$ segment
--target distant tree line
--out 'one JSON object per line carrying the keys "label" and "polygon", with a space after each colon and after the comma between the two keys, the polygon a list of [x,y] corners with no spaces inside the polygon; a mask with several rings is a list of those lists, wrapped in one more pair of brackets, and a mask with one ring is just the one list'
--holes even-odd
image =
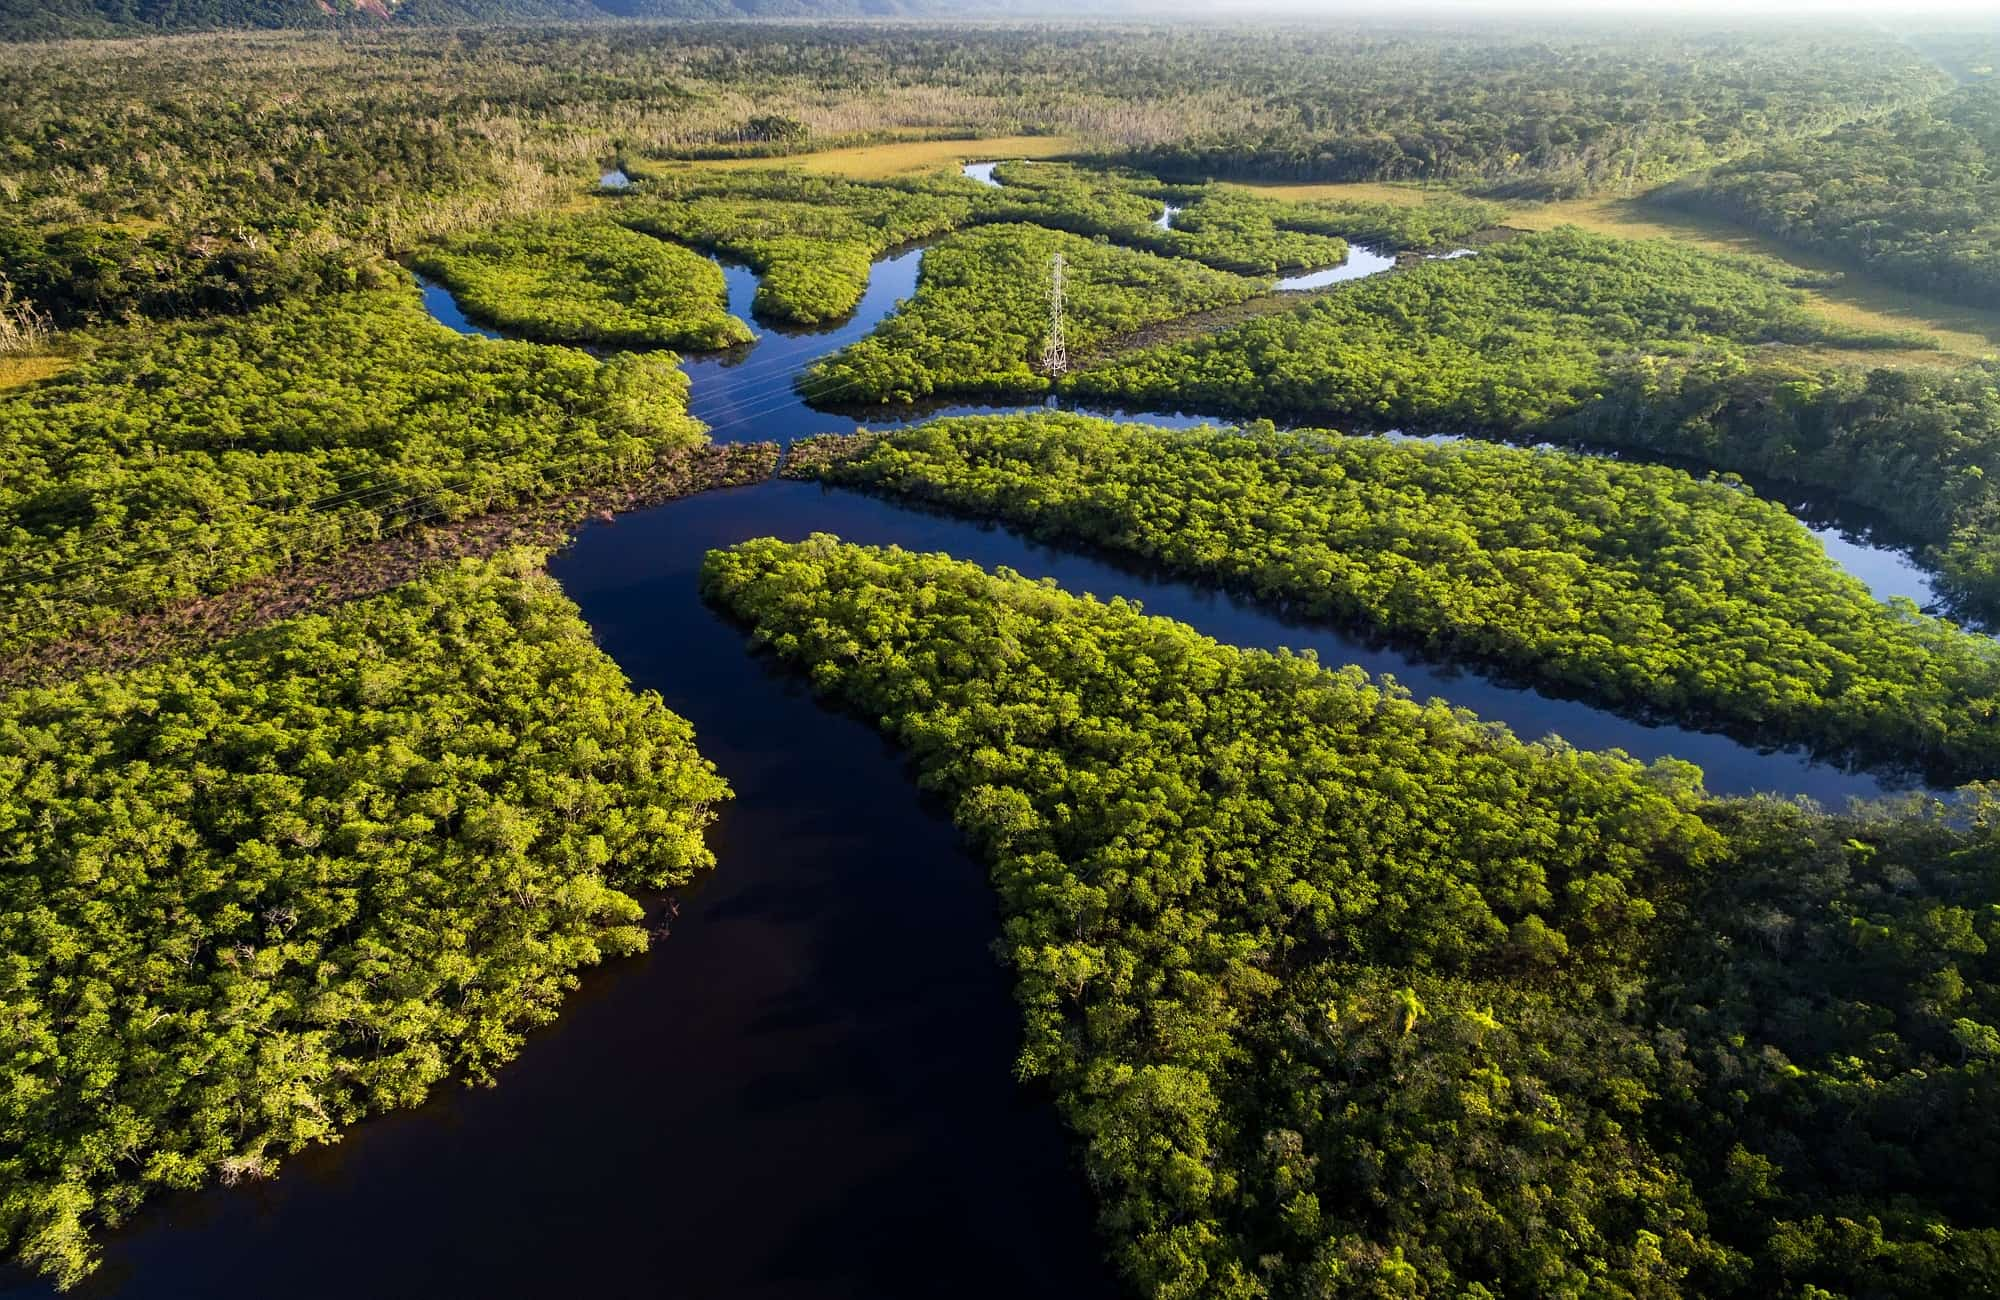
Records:
{"label": "distant tree line", "polygon": [[1860,267],[1913,290],[1988,309],[2000,303],[2000,80],[1988,75],[1981,84],[1884,119],[1852,124],[1822,137],[1803,139],[1754,154],[1663,190],[1655,197],[1676,206],[1718,215]]}

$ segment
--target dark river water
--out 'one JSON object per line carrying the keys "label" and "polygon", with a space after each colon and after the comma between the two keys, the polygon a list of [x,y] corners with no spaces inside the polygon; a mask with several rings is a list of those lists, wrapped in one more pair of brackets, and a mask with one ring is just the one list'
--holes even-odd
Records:
{"label": "dark river water", "polygon": [[[445,1088],[426,1106],[361,1123],[334,1146],[292,1156],[273,1181],[164,1199],[106,1242],[104,1269],[76,1294],[87,1296],[664,1296],[699,1297],[1108,1296],[1116,1292],[1091,1229],[1091,1207],[1047,1098],[1011,1080],[1018,1031],[1005,976],[989,954],[998,926],[982,870],[871,725],[819,706],[798,682],[747,651],[746,637],[699,601],[695,577],[704,551],[748,538],[830,532],[1053,577],[1070,591],[1129,596],[1233,645],[1314,649],[1329,664],[1353,662],[1534,736],[1699,762],[1717,792],[1808,794],[1833,803],[1890,790],[1894,783],[1719,736],[1642,723],[1279,619],[1231,596],[1030,543],[1012,532],[805,484],[775,482],[681,501],[588,528],[550,567],[626,674],[686,718],[736,794],[710,837],[720,868],[682,898],[672,932],[651,954],[589,973],[555,1025],[534,1035],[494,1089]],[[854,320],[819,334],[769,332],[736,355],[690,360],[694,409],[722,439],[790,438],[853,425],[803,406],[789,385],[804,362],[864,334],[912,290],[920,253],[885,258]],[[1908,559],[1857,537],[1835,556],[1874,584],[1907,585]],[[475,332],[440,287],[425,287],[425,301],[445,324]],[[748,319],[754,276],[726,267],[732,310]],[[50,1295],[43,1284],[16,1280],[4,1295]]]}

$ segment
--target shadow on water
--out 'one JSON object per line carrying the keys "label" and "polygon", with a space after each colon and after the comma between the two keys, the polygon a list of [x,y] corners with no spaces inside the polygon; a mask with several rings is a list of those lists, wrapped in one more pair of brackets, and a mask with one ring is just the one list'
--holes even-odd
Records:
{"label": "shadow on water", "polygon": [[[1420,698],[1439,695],[1532,739],[1554,731],[1578,746],[1694,760],[1717,792],[1809,794],[1831,804],[1892,788],[1879,778],[1677,727],[1646,724],[1277,617],[1231,595],[1032,543],[1012,532],[802,483],[774,482],[671,504],[588,529],[550,566],[626,674],[694,724],[701,748],[736,790],[710,838],[721,869],[683,896],[673,932],[652,954],[589,973],[555,1025],[533,1034],[497,1089],[444,1088],[426,1107],[370,1119],[333,1146],[291,1156],[274,1182],[167,1198],[106,1243],[106,1267],[76,1295],[144,1297],[285,1294],[290,1297],[589,1294],[705,1297],[1096,1296],[1115,1292],[1090,1229],[1091,1205],[1046,1098],[1011,1081],[1018,1027],[1005,976],[988,953],[998,927],[984,875],[940,810],[922,800],[900,757],[868,724],[819,706],[796,680],[747,652],[745,637],[697,599],[701,555],[749,537],[829,532],[1054,578],[1068,591],[1132,597],[1229,644],[1316,650],[1323,661],[1392,674]],[[790,379],[809,360],[864,335],[914,288],[920,251],[884,258],[855,317],[823,333],[762,332],[753,348],[690,360],[695,409],[725,439],[794,437],[848,426],[799,402]],[[732,311],[747,319],[757,277],[724,265]],[[439,285],[424,285],[425,303],[451,327],[478,334]],[[47,1286],[14,1278],[3,1294],[48,1296]]]}
{"label": "shadow on water", "polygon": [[[874,263],[868,285],[854,313],[842,322],[811,328],[759,326],[756,342],[723,352],[687,357],[684,365],[692,380],[691,410],[708,425],[715,441],[775,440],[783,444],[818,433],[845,432],[858,423],[882,430],[950,415],[1013,414],[1029,408],[1016,403],[940,402],[843,407],[836,398],[815,408],[800,396],[793,381],[810,363],[866,336],[915,292],[925,250],[920,246],[894,251]],[[1928,610],[1940,606],[1933,575],[1916,561],[1916,548],[1861,513],[1809,502],[1793,510],[1843,569],[1861,579],[1878,599],[1904,595]],[[1394,268],[1395,258],[1352,244],[1344,265],[1280,281],[1279,288],[1309,288],[1367,277]],[[1122,422],[1181,428],[1208,423],[1227,423],[1229,418],[1184,412],[1132,411],[1062,403],[1063,408]],[[741,262],[713,257],[723,272],[729,312],[749,322],[760,277]],[[462,333],[501,336],[468,320],[446,287],[420,278],[425,304],[436,319]],[[970,178],[998,187],[992,173],[998,162],[966,163],[960,170]],[[1757,484],[1761,493],[1782,504],[1792,500],[1784,490]],[[1589,454],[1611,454],[1585,445],[1564,449]],[[1423,435],[1434,441],[1453,441],[1462,434]],[[1471,250],[1455,250],[1442,258],[1474,255]],[[1643,458],[1674,465],[1671,456]],[[1679,466],[1703,474],[1703,467],[1686,463]]]}
{"label": "shadow on water", "polygon": [[[824,499],[816,487],[779,484],[706,496],[596,530],[554,567],[626,673],[694,723],[702,748],[736,790],[710,840],[722,868],[684,899],[672,933],[651,955],[592,973],[554,1026],[533,1036],[496,1089],[448,1089],[425,1108],[369,1120],[332,1147],[292,1157],[272,1183],[169,1199],[109,1243],[107,1266],[82,1296],[268,1295],[278,1278],[287,1297],[636,1295],[762,1297],[1112,1295],[1092,1230],[1092,1209],[1046,1098],[1012,1081],[1017,1015],[989,946],[998,933],[990,889],[946,817],[921,801],[899,755],[868,725],[819,706],[796,681],[747,651],[744,636],[697,600],[697,565],[708,546],[770,531],[774,518]],[[808,511],[801,524],[839,523]]]}

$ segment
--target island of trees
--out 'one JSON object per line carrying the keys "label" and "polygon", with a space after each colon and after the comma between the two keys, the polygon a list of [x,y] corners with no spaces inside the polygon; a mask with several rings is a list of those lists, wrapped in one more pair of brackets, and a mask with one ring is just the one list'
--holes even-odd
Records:
{"label": "island of trees", "polygon": [[[2000,813],[2000,651],[1975,629],[1867,593],[1781,505],[1800,496],[1871,511],[1937,574],[1949,615],[2000,621],[2000,361],[1915,308],[1867,309],[1882,285],[1953,301],[1975,332],[1995,297],[1995,40],[1801,27],[1757,33],[1535,25],[1502,36],[1369,22],[1330,27],[486,23],[682,11],[676,0],[0,2],[0,37],[101,36],[246,24],[339,31],[0,45],[0,883],[0,1250],[68,1287],[149,1197],[265,1175],[290,1153],[455,1081],[490,1082],[590,965],[646,947],[652,898],[712,865],[704,835],[730,788],[658,695],[634,689],[541,563],[583,517],[771,474],[776,447],[711,444],[677,353],[745,350],[716,258],[755,270],[759,323],[809,333],[851,318],[882,256],[926,244],[917,290],[867,336],[739,391],[829,411],[971,397],[1023,403],[1021,413],[804,442],[790,473],[1112,555],[1605,708],[1963,785],[1847,809],[1711,795],[1692,766],[1536,742],[1343,665],[1221,646],[1180,625],[940,556],[766,539],[708,555],[702,590],[783,666],[900,743],[993,873],[1024,1026],[1019,1072],[1054,1092],[1126,1287],[1146,1296],[1958,1298],[2000,1293]],[[1258,420],[1242,429],[1127,427],[1045,408],[1050,400]],[[1342,264],[1358,246],[1398,255],[1395,271],[1296,296],[1277,277]],[[1065,260],[1070,374],[1041,365],[1051,260]],[[436,278],[499,339],[461,337],[426,317],[416,276]],[[785,487],[731,499],[753,537]]]}
{"label": "island of trees", "polygon": [[1922,615],[1907,601],[1881,605],[1789,514],[1732,482],[1699,479],[1673,468],[1474,443],[1437,446],[1317,432],[1170,430],[1048,413],[952,419],[850,443],[842,456],[805,454],[823,480],[1018,524],[1044,539],[1103,548],[1248,591],[1287,610],[1383,633],[1449,658],[1496,663],[1542,684],[1626,709],[1927,769],[1949,780],[2000,774],[2000,651],[1989,638]]}
{"label": "island of trees", "polygon": [[1998,853],[1988,793],[1950,816],[1931,805],[1851,819],[1780,802],[1711,800],[1693,769],[1520,741],[1442,703],[1420,704],[1352,669],[1218,645],[1177,624],[936,556],[849,546],[823,535],[801,544],[755,541],[708,557],[705,589],[782,661],[899,741],[992,867],[1026,1032],[1018,1070],[1050,1081],[1078,1137],[1118,1264],[1141,1295],[1432,1294],[1971,1295],[2000,1285],[1991,1149],[2000,1048]]}

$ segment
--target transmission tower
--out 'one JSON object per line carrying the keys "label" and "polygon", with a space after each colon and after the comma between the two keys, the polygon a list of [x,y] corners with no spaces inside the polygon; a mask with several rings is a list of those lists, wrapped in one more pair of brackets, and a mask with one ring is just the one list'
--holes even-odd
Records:
{"label": "transmission tower", "polygon": [[1049,328],[1042,355],[1042,370],[1048,377],[1057,378],[1066,374],[1068,366],[1064,324],[1064,257],[1059,251],[1053,257],[1049,296]]}

